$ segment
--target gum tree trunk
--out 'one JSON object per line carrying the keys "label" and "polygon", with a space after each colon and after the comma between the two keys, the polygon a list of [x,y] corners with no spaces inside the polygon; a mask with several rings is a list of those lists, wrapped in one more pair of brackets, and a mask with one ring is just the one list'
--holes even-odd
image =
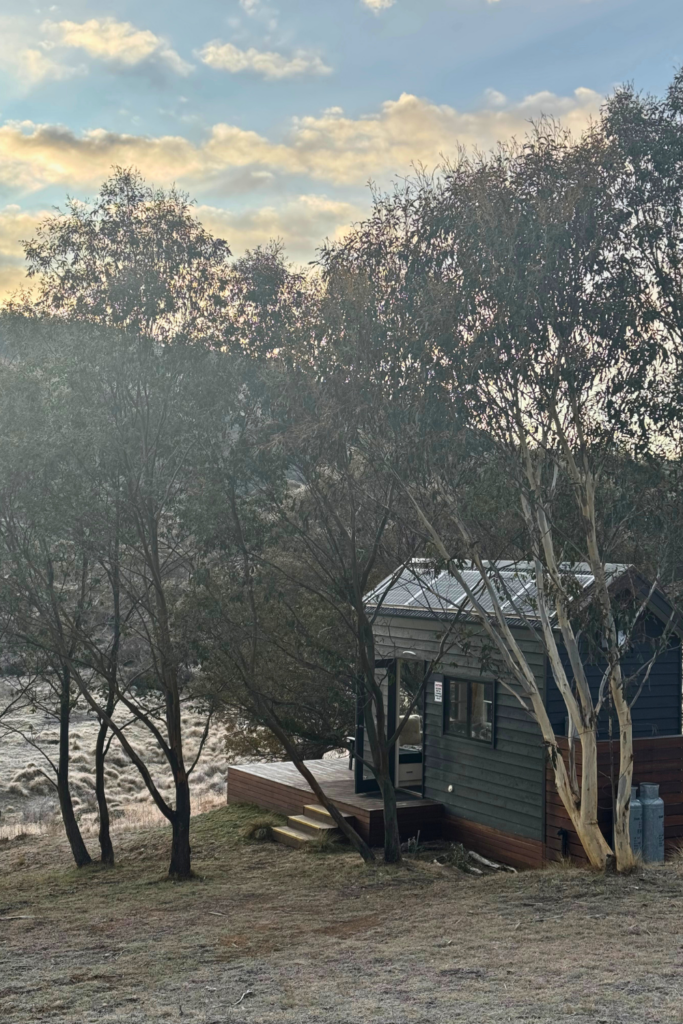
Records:
{"label": "gum tree trunk", "polygon": [[75,815],[69,787],[69,746],[71,699],[70,674],[68,668],[64,667],[61,674],[60,707],[59,759],[57,777],[57,787],[61,813],[67,837],[77,866],[82,867],[92,863],[92,861],[85,844]]}
{"label": "gum tree trunk", "polygon": [[590,728],[580,731],[579,736],[582,743],[582,775],[580,793],[575,789],[554,736],[554,731],[541,704],[536,716],[541,728],[553,771],[556,788],[588,859],[592,867],[601,870],[606,867],[612,854],[611,849],[600,829],[597,817],[597,779],[597,743],[594,732]]}
{"label": "gum tree trunk", "polygon": [[360,596],[356,610],[358,615],[359,665],[364,695],[364,711],[365,733],[369,741],[377,781],[383,801],[384,835],[384,863],[398,864],[402,859],[398,824],[395,787],[391,778],[389,738],[393,735],[396,723],[387,722],[383,691],[375,679],[375,655],[372,625],[367,616]]}
{"label": "gum tree trunk", "polygon": [[614,846],[618,871],[629,871],[636,865],[630,841],[630,803],[633,774],[633,739],[631,709],[624,695],[620,668],[618,664],[611,674],[611,693],[619,724],[620,753],[619,774],[614,811]]}
{"label": "gum tree trunk", "polygon": [[378,781],[383,800],[384,832],[384,863],[393,864],[400,863],[402,859],[398,823],[396,793],[395,787],[387,770],[386,776],[378,774]]}
{"label": "gum tree trunk", "polygon": [[176,808],[172,820],[172,838],[171,859],[169,869],[169,878],[182,881],[192,878],[191,862],[190,829],[191,808],[189,783],[185,771],[179,771],[176,777],[175,782]]}
{"label": "gum tree trunk", "polygon": [[[104,772],[105,762],[105,744],[108,731],[108,727],[105,722],[101,722],[97,737],[95,753],[95,788],[99,814],[99,832],[98,836],[101,853],[101,862],[106,865],[113,866],[115,862],[114,850],[110,833],[110,818],[106,796]],[[108,705],[107,712],[110,717],[112,710]]]}
{"label": "gum tree trunk", "polygon": [[388,735],[383,694],[376,684],[372,692],[373,700],[366,700],[364,712],[365,730],[369,740],[377,782],[382,796],[384,825],[384,863],[399,864],[402,859],[398,825],[396,793],[390,770],[390,760],[391,752],[388,746]]}
{"label": "gum tree trunk", "polygon": [[592,866],[601,869],[608,864],[612,856],[612,852],[600,829],[597,816],[598,804],[598,783],[597,740],[594,728],[586,728],[579,733],[582,750],[582,767],[580,809],[578,815],[570,816],[583,847]]}
{"label": "gum tree trunk", "polygon": [[256,693],[256,698],[259,702],[261,710],[271,730],[283,745],[294,765],[308,784],[320,803],[329,813],[342,833],[349,841],[366,863],[374,862],[375,858],[374,853],[325,793],[323,789],[300,757],[296,748],[273,710]]}
{"label": "gum tree trunk", "polygon": [[630,842],[630,800],[633,770],[633,743],[631,711],[624,693],[619,642],[604,565],[600,554],[596,524],[595,479],[592,470],[584,463],[583,474],[574,459],[569,459],[568,464],[572,474],[578,502],[583,518],[587,542],[589,562],[594,577],[597,597],[601,609],[604,633],[607,643],[610,691],[619,722],[620,744],[620,765],[616,804],[614,811],[614,848],[617,870],[629,872],[634,867],[635,861]]}

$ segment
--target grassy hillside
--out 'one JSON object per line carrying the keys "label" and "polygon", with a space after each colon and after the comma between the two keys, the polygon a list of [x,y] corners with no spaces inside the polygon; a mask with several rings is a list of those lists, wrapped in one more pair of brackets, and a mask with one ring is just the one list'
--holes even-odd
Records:
{"label": "grassy hillside", "polygon": [[253,808],[224,807],[193,819],[196,881],[180,885],[164,881],[169,839],[164,827],[120,833],[116,838],[120,864],[114,870],[70,868],[66,844],[56,835],[22,837],[0,843],[0,1001],[2,1024],[115,1022],[119,1024],[261,1022],[269,1024],[341,1024],[346,1021],[401,1024],[570,1021],[574,1024],[639,1024],[679,1021],[683,995],[680,960],[683,937],[683,867],[677,862],[627,878],[606,877],[572,869],[478,878],[423,860],[398,869],[367,868],[349,851],[308,854],[245,838],[245,828],[262,814]]}

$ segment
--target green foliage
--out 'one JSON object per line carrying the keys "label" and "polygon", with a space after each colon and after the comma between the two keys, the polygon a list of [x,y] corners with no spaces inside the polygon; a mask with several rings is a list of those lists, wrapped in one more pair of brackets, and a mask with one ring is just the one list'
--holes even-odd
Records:
{"label": "green foliage", "polygon": [[37,305],[40,314],[128,329],[153,336],[160,341],[175,339],[217,341],[216,322],[224,305],[225,275],[230,251],[225,241],[213,238],[194,217],[189,197],[175,188],[166,191],[148,186],[136,170],[117,168],[92,203],[68,199],[66,210],[43,220],[34,239],[24,244],[30,276],[38,278],[39,294]]}

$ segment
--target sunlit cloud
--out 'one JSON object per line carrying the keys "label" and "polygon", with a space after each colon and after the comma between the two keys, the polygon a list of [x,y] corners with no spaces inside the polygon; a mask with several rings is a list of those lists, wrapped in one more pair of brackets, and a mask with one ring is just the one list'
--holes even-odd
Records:
{"label": "sunlit cloud", "polygon": [[303,264],[314,258],[316,248],[327,238],[338,241],[353,223],[367,214],[367,209],[323,195],[305,194],[296,197],[278,206],[270,205],[239,211],[232,211],[201,204],[196,210],[198,219],[215,235],[226,239],[235,255],[274,239],[284,240],[288,257]]}
{"label": "sunlit cloud", "polygon": [[379,13],[383,10],[385,10],[393,6],[396,0],[362,0],[364,5],[375,13]]}
{"label": "sunlit cloud", "polygon": [[53,185],[90,186],[104,179],[113,164],[137,166],[145,176],[160,183],[175,180],[199,192],[229,189],[229,178],[237,170],[268,172],[276,176],[297,175],[341,185],[356,185],[406,172],[414,162],[433,167],[460,145],[486,148],[512,136],[522,137],[529,127],[529,121],[543,114],[559,117],[566,126],[578,133],[599,110],[601,96],[585,87],[564,98],[545,91],[515,103],[496,93],[481,109],[465,113],[447,105],[436,105],[407,93],[383,104],[377,112],[357,118],[346,117],[340,108],[332,108],[318,116],[295,118],[282,140],[270,139],[259,133],[228,124],[216,124],[198,144],[182,136],[152,136],[117,133],[98,128],[78,134],[63,126],[10,122],[0,128],[0,184],[27,193]]}
{"label": "sunlit cloud", "polygon": [[128,67],[132,67],[153,59],[164,65],[177,74],[188,75],[193,67],[181,58],[166,40],[149,30],[140,29],[129,22],[125,22],[110,18],[93,19],[80,23],[70,21],[52,22],[48,21],[43,24],[42,29],[50,43],[56,46],[82,50],[91,58]]}
{"label": "sunlit cloud", "polygon": [[45,45],[42,40],[36,19],[24,16],[0,16],[0,70],[7,73],[6,88],[22,92],[48,81],[59,81],[87,73],[87,69],[81,64],[75,66],[64,62],[52,50],[52,44]]}
{"label": "sunlit cloud", "polygon": [[272,80],[304,75],[327,75],[332,69],[326,65],[317,54],[301,50],[288,57],[277,52],[267,51],[260,51],[252,47],[244,51],[230,43],[224,43],[216,40],[207,44],[198,54],[203,63],[215,69],[235,73],[250,71]]}
{"label": "sunlit cloud", "polygon": [[17,75],[21,81],[29,85],[35,85],[45,81],[62,81],[80,75],[87,74],[87,69],[82,65],[69,65],[53,59],[40,49],[28,47],[18,51],[14,62]]}
{"label": "sunlit cloud", "polygon": [[0,300],[5,299],[20,288],[28,284],[23,249],[21,241],[30,239],[34,234],[39,223],[47,215],[48,211],[26,211],[14,203],[0,209]]}

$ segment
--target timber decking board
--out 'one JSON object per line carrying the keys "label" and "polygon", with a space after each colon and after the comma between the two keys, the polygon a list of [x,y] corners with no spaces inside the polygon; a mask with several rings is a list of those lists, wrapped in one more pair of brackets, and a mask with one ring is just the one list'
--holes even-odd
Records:
{"label": "timber decking board", "polygon": [[[317,798],[295,766],[287,761],[229,766],[228,771],[228,803],[253,803],[284,814],[301,813],[305,804],[315,802]],[[355,793],[354,773],[348,769],[346,758],[338,761],[308,760],[305,764],[340,811],[353,817],[359,834],[372,845],[383,845],[383,802],[377,795]],[[422,838],[437,838],[441,831],[442,803],[398,790],[397,805],[399,829],[402,839],[410,838],[420,831]]]}

